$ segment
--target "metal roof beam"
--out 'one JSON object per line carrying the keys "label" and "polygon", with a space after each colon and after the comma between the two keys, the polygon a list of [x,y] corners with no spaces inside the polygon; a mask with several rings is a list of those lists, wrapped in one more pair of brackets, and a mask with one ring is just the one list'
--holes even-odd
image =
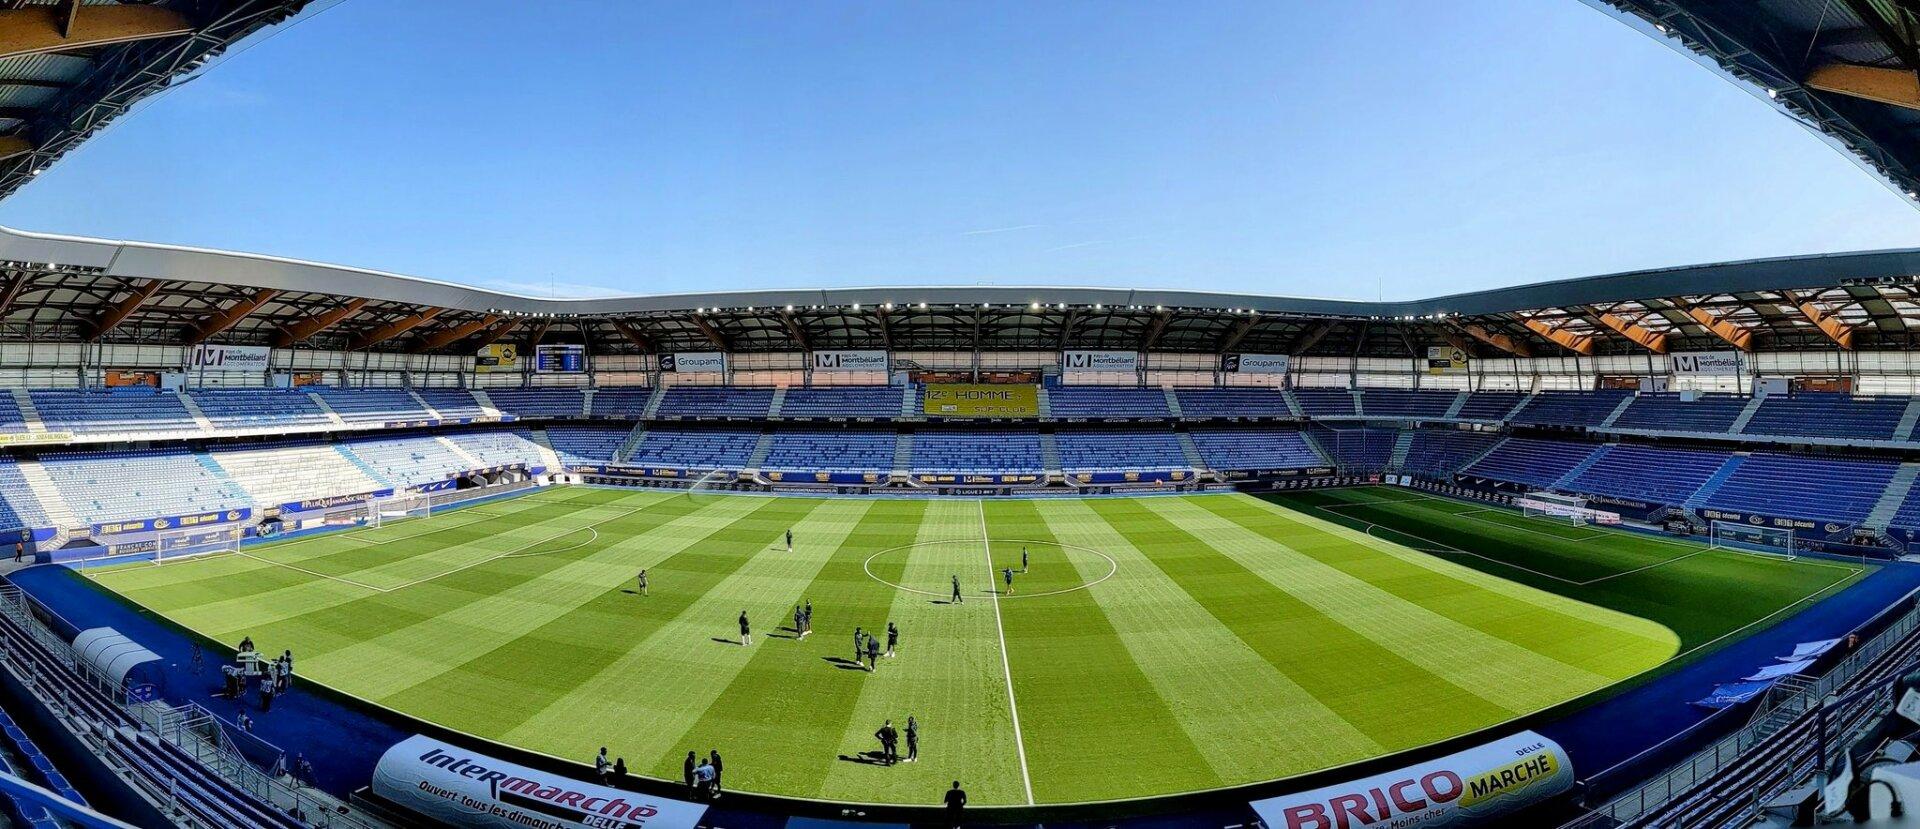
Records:
{"label": "metal roof beam", "polygon": [[427,335],[412,349],[413,353],[421,353],[434,351],[477,333],[497,323],[500,318],[497,313],[445,328]]}
{"label": "metal roof beam", "polygon": [[1920,78],[1911,70],[1833,63],[1816,67],[1808,75],[1804,82],[1809,88],[1910,109],[1920,109]]}
{"label": "metal roof beam", "polygon": [[496,342],[519,324],[520,319],[506,319],[480,335],[474,344],[476,350],[483,348]]}
{"label": "metal roof beam", "polygon": [[1332,320],[1324,320],[1313,327],[1305,330],[1300,335],[1288,348],[1288,354],[1295,356],[1301,355],[1316,345],[1330,333],[1336,326],[1336,322]]}
{"label": "metal roof beam", "polygon": [[[1842,349],[1851,349],[1855,328],[1840,319],[1837,315],[1830,313],[1807,299],[1799,296],[1793,291],[1782,291],[1782,297],[1792,305],[1811,323]],[[4,314],[4,304],[0,304],[0,314]]]}
{"label": "metal roof beam", "polygon": [[1667,334],[1663,332],[1655,332],[1621,315],[1600,311],[1591,307],[1586,308],[1597,321],[1629,340],[1646,348],[1653,353],[1662,354],[1668,353]]}
{"label": "metal roof beam", "polygon": [[430,308],[389,322],[359,336],[349,343],[348,350],[363,350],[390,340],[434,319],[447,309],[441,308]]}
{"label": "metal roof beam", "polygon": [[5,288],[0,290],[0,318],[4,317],[30,280],[32,275],[25,273],[18,273],[14,278],[10,280]]}
{"label": "metal roof beam", "polygon": [[1582,355],[1591,355],[1593,348],[1593,338],[1589,335],[1577,334],[1566,330],[1562,327],[1551,325],[1540,320],[1531,318],[1524,321],[1525,326],[1534,333],[1566,349]]}
{"label": "metal roof beam", "polygon": [[1171,312],[1159,311],[1154,314],[1137,350],[1143,353],[1150,351],[1156,345],[1163,334],[1170,320]]}
{"label": "metal roof beam", "polygon": [[143,5],[76,6],[64,10],[50,6],[33,6],[0,12],[0,58],[43,53],[68,52],[92,47],[189,34],[195,28],[185,16],[164,7]]}
{"label": "metal roof beam", "polygon": [[1713,334],[1741,351],[1751,351],[1753,331],[1716,316],[1709,310],[1697,307],[1686,307],[1685,310],[1689,317]]}
{"label": "metal roof beam", "polygon": [[1511,355],[1519,357],[1532,357],[1531,349],[1523,342],[1506,335],[1491,331],[1477,324],[1453,321],[1449,321],[1450,325],[1475,339],[1499,349]]}
{"label": "metal roof beam", "polygon": [[526,346],[528,351],[531,351],[539,345],[551,326],[551,320],[542,318],[533,324],[528,333]]}
{"label": "metal roof beam", "polygon": [[691,320],[694,324],[712,344],[723,351],[730,351],[730,345],[725,336],[703,315],[697,313],[691,316]]}
{"label": "metal roof beam", "polygon": [[802,351],[812,351],[805,331],[790,312],[780,311],[778,317],[790,339]]}
{"label": "metal roof beam", "polygon": [[370,301],[363,298],[356,298],[337,308],[318,314],[285,327],[275,339],[274,346],[284,348],[299,344],[358,312]]}
{"label": "metal roof beam", "polygon": [[224,310],[210,317],[196,328],[185,344],[189,346],[197,345],[228,330],[280,294],[278,289],[260,289],[249,296],[238,300]]}
{"label": "metal roof beam", "polygon": [[631,343],[644,352],[657,353],[657,348],[652,339],[627,320],[614,319],[610,321],[616,330]]}
{"label": "metal roof beam", "polygon": [[885,307],[877,308],[874,313],[877,327],[884,348],[891,352],[893,345],[890,317],[890,313]]}
{"label": "metal roof beam", "polygon": [[149,280],[135,289],[127,296],[101,314],[95,323],[87,339],[88,342],[96,341],[122,323],[135,312],[149,299],[158,292],[162,284],[161,280]]}
{"label": "metal roof beam", "polygon": [[1235,326],[1223,340],[1219,346],[1215,349],[1217,353],[1225,354],[1233,350],[1239,343],[1251,330],[1260,318],[1258,314],[1252,314]]}

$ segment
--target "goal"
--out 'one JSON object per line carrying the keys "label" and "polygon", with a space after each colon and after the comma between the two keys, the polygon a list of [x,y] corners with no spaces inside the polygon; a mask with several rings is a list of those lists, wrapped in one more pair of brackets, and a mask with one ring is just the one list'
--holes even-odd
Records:
{"label": "goal", "polygon": [[367,526],[376,528],[382,526],[387,522],[408,518],[430,517],[432,510],[432,500],[430,495],[421,493],[403,493],[388,497],[368,499]]}
{"label": "goal", "polygon": [[242,524],[235,524],[166,529],[155,532],[153,553],[156,564],[221,553],[238,552],[244,533]]}
{"label": "goal", "polygon": [[1791,560],[1797,558],[1795,551],[1794,532],[1790,529],[1749,525],[1734,521],[1712,520],[1710,524],[1710,549],[1724,549],[1753,555]]}
{"label": "goal", "polygon": [[1562,519],[1584,524],[1588,519],[1582,516],[1587,512],[1587,499],[1580,496],[1541,491],[1527,493],[1515,499],[1515,504],[1521,507],[1524,515],[1528,517],[1538,517]]}

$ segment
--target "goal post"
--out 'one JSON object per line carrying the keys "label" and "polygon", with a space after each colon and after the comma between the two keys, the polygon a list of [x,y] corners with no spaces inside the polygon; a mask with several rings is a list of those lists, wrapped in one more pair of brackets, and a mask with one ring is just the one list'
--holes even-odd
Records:
{"label": "goal post", "polygon": [[430,495],[424,493],[408,492],[385,497],[368,498],[367,523],[369,527],[379,527],[388,522],[409,518],[431,517],[432,511],[432,500]]}
{"label": "goal post", "polygon": [[243,524],[234,523],[221,525],[166,529],[155,532],[153,552],[154,562],[158,564],[209,555],[239,551],[244,532]]}
{"label": "goal post", "polygon": [[1587,512],[1588,501],[1584,497],[1544,491],[1527,492],[1515,499],[1515,503],[1521,507],[1524,515],[1528,517],[1561,519],[1584,524],[1588,519],[1583,517],[1582,513]]}
{"label": "goal post", "polygon": [[1712,520],[1709,527],[1710,549],[1724,549],[1759,556],[1792,560],[1796,558],[1794,533],[1791,529],[1751,525],[1728,520]]}

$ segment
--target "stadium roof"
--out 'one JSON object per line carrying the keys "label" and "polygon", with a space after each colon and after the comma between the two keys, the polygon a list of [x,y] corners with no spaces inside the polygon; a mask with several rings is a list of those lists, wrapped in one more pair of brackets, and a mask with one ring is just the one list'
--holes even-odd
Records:
{"label": "stadium roof", "polygon": [[1373,302],[1168,290],[1001,286],[897,287],[756,291],[579,299],[530,297],[369,270],[242,253],[0,230],[0,341],[177,344],[212,342],[352,350],[468,353],[489,342],[584,342],[601,354],[721,349],[742,352],[859,348],[954,350],[1134,349],[1178,352],[1410,357],[1434,345],[1456,345],[1483,356],[1601,355],[1700,350],[1904,349],[1915,346],[1920,323],[1920,249],[1779,258],[1630,272],[1407,301]]}
{"label": "stadium roof", "polygon": [[1724,72],[1856,157],[1913,201],[1920,192],[1920,4],[1910,0],[1585,0],[1591,5],[1616,11],[1630,23]]}
{"label": "stadium roof", "polygon": [[193,73],[234,43],[301,10],[309,0],[149,0],[140,3],[117,0],[0,0],[0,199],[8,195],[147,96],[192,78]]}

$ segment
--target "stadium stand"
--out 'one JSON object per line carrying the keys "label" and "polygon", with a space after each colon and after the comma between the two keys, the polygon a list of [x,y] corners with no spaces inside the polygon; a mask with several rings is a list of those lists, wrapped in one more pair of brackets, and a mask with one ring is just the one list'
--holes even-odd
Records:
{"label": "stadium stand", "polygon": [[411,487],[446,480],[466,471],[473,465],[452,452],[446,445],[429,436],[412,436],[361,438],[344,441],[343,448],[379,476],[399,487]]}
{"label": "stadium stand", "polygon": [[1643,501],[1653,504],[1679,505],[1684,503],[1733,456],[1728,452],[1708,451],[1616,444],[1602,447],[1586,468],[1567,484],[1566,488],[1577,492]]}
{"label": "stadium stand", "polygon": [[1537,394],[1512,418],[1514,422],[1527,424],[1592,427],[1599,426],[1631,392],[1624,390],[1607,389],[1590,391]]}
{"label": "stadium stand", "polygon": [[1410,473],[1434,476],[1446,476],[1458,470],[1467,463],[1485,452],[1502,438],[1496,433],[1453,430],[1436,430],[1423,429],[1415,431],[1403,468]]}
{"label": "stadium stand", "polygon": [[249,507],[250,499],[208,456],[179,448],[128,452],[112,451],[53,454],[42,458],[42,464],[71,511],[81,520],[91,523],[214,512]]}
{"label": "stadium stand", "polygon": [[1241,428],[1195,430],[1191,435],[1196,446],[1209,466],[1220,470],[1298,469],[1331,465],[1309,445],[1300,431],[1289,429]]}
{"label": "stadium stand", "polygon": [[26,422],[25,417],[13,395],[5,389],[0,389],[0,434],[16,433],[24,433],[30,431]]}
{"label": "stadium stand", "polygon": [[1330,456],[1344,473],[1385,471],[1400,431],[1388,428],[1357,427],[1353,428],[1313,428],[1306,435]]}
{"label": "stadium stand", "polygon": [[257,507],[268,508],[291,502],[341,495],[371,492],[386,487],[385,483],[372,478],[328,443],[287,443],[276,445],[215,449],[210,454],[225,472],[249,494]]}
{"label": "stadium stand", "polygon": [[404,388],[365,388],[309,387],[343,420],[351,424],[383,424],[388,422],[425,420],[431,417]]}
{"label": "stadium stand", "polygon": [[1159,471],[1185,469],[1190,467],[1176,435],[1171,432],[1161,431],[1090,429],[1063,431],[1055,435],[1064,472]]}
{"label": "stadium stand", "polygon": [[994,474],[1041,473],[1044,465],[1038,432],[1027,429],[1001,430],[935,430],[914,434],[912,448],[912,470],[916,472]]}
{"label": "stadium stand", "polygon": [[1458,395],[1457,391],[1378,389],[1365,389],[1360,396],[1362,410],[1367,417],[1400,418],[1439,418],[1445,416]]}
{"label": "stadium stand", "polygon": [[1598,449],[1597,445],[1526,438],[1510,438],[1501,443],[1463,472],[1468,475],[1538,488],[1550,488]]}
{"label": "stadium stand", "polygon": [[787,388],[781,410],[781,418],[898,418],[902,405],[903,388],[898,386],[821,386],[817,387],[793,387]]}
{"label": "stadium stand", "polygon": [[456,446],[488,467],[521,465],[531,470],[545,466],[537,445],[526,430],[509,431],[479,431],[455,433],[447,436]]}
{"label": "stadium stand", "polygon": [[1253,417],[1266,418],[1291,417],[1291,413],[1280,390],[1264,387],[1221,387],[1217,388],[1184,388],[1177,390],[1176,395],[1184,417],[1188,419]]}
{"label": "stadium stand", "polygon": [[1351,416],[1357,414],[1356,402],[1353,393],[1346,389],[1302,388],[1292,392],[1304,413],[1311,417],[1340,416]]}
{"label": "stadium stand", "polygon": [[1119,386],[1059,385],[1048,390],[1053,417],[1066,419],[1133,418],[1162,418],[1171,416],[1166,401],[1166,394],[1162,389]]}
{"label": "stadium stand", "polygon": [[627,426],[553,425],[545,430],[550,444],[563,464],[602,464],[612,462],[616,451],[632,430]]}
{"label": "stadium stand", "polygon": [[742,469],[748,465],[759,438],[759,432],[740,430],[716,430],[660,426],[649,428],[630,456],[629,463],[640,465],[689,470]]}
{"label": "stadium stand", "polygon": [[611,418],[637,420],[643,418],[647,406],[655,390],[649,387],[601,387],[594,392],[591,402],[591,416],[595,418]]}
{"label": "stadium stand", "polygon": [[526,388],[522,389],[487,389],[486,393],[496,409],[505,414],[521,418],[578,418],[584,416],[585,402],[584,392],[578,389],[556,388]]}
{"label": "stadium stand", "polygon": [[416,388],[415,393],[435,412],[445,419],[473,419],[487,416],[471,392],[463,389],[435,388]]}
{"label": "stadium stand", "polygon": [[771,387],[673,386],[665,390],[657,412],[659,417],[691,419],[726,418],[764,418],[769,415],[775,390]]}
{"label": "stadium stand", "polygon": [[35,390],[31,392],[31,401],[48,431],[63,431],[87,435],[112,434],[132,439],[146,436],[177,437],[187,433],[199,433],[201,429],[178,396],[172,392],[163,392],[145,386],[108,389],[76,390]]}
{"label": "stadium stand", "polygon": [[1845,394],[1823,393],[1767,396],[1745,428],[1743,434],[1781,436],[1886,440],[1892,439],[1908,403],[1905,397],[1857,397]]}
{"label": "stadium stand", "polygon": [[1494,421],[1503,420],[1525,396],[1518,392],[1478,391],[1470,394],[1456,416],[1460,419]]}
{"label": "stadium stand", "polygon": [[1852,525],[1863,522],[1898,469],[1898,464],[1891,461],[1833,458],[1758,452],[1751,454],[1704,503],[1713,509]]}
{"label": "stadium stand", "polygon": [[308,395],[300,391],[268,389],[222,390],[203,389],[191,393],[191,397],[200,410],[215,427],[225,429],[302,428],[321,428],[331,425],[330,419]]}
{"label": "stadium stand", "polygon": [[48,516],[28,483],[19,470],[18,462],[10,457],[0,456],[0,530],[27,527],[44,527],[49,525]]}
{"label": "stadium stand", "polygon": [[1727,433],[1750,399],[1741,395],[1707,394],[1690,401],[1675,393],[1640,393],[1612,426],[1622,428],[1679,432]]}
{"label": "stadium stand", "polygon": [[762,468],[786,473],[837,472],[858,473],[891,471],[893,464],[896,438],[892,431],[787,429],[775,433],[771,450]]}

